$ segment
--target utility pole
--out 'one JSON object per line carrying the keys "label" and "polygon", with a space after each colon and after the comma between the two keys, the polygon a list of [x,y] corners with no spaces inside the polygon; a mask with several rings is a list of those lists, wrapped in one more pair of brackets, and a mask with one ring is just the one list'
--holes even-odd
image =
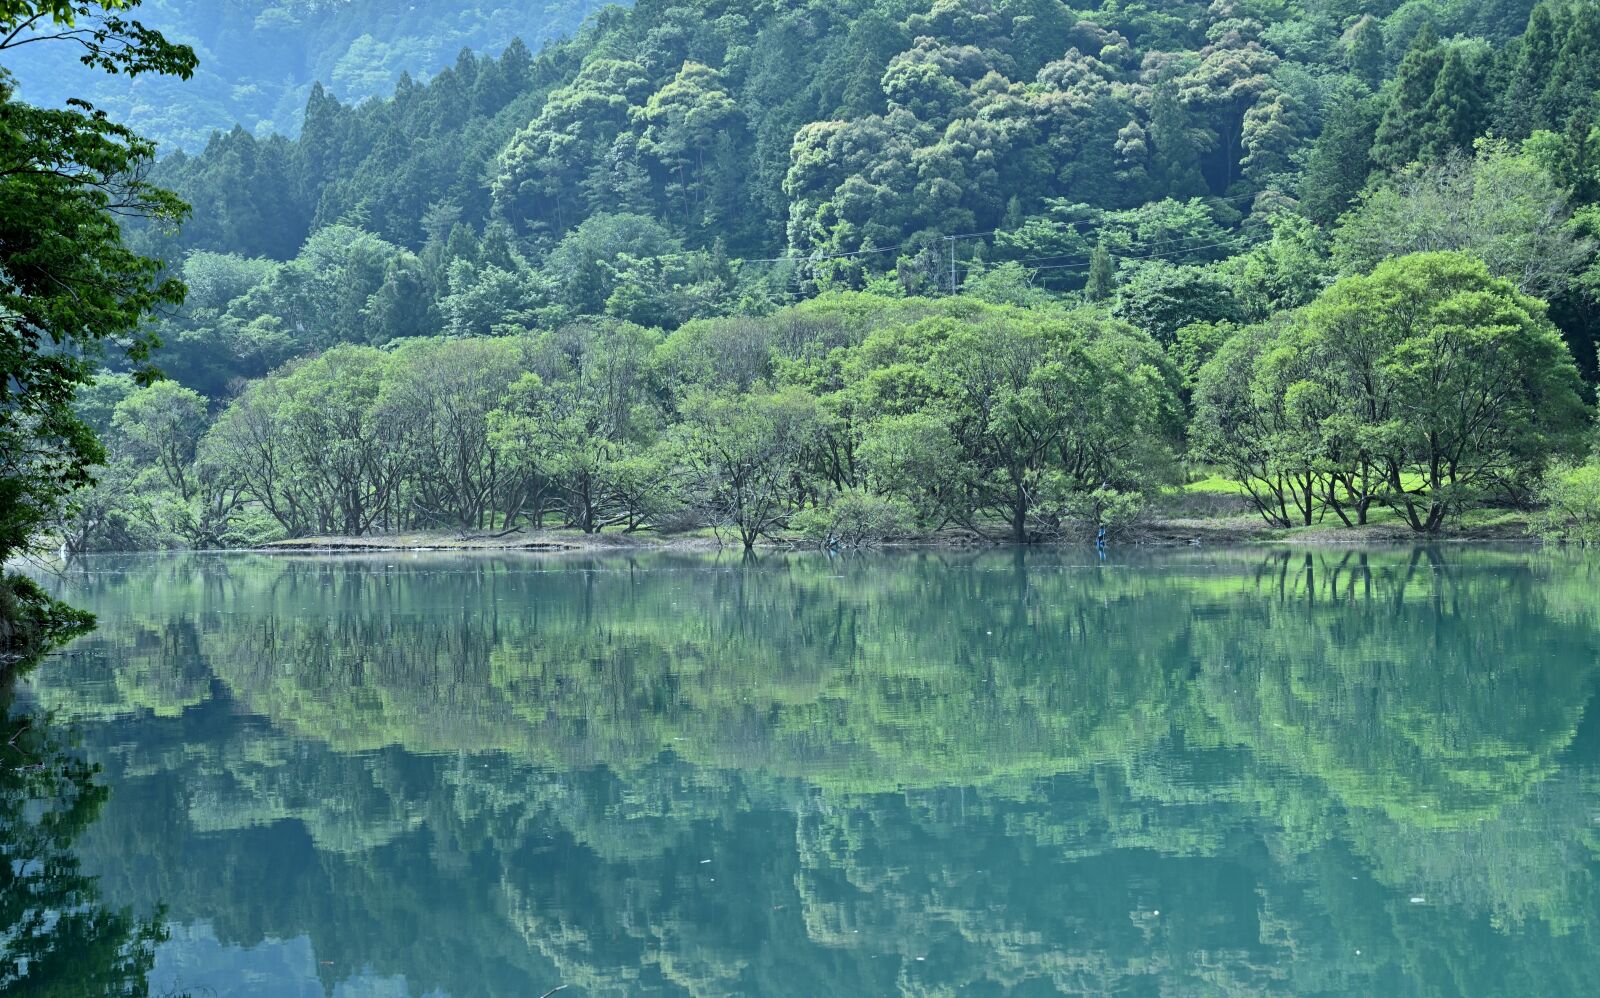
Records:
{"label": "utility pole", "polygon": [[957,292],[956,263],[955,247],[956,245],[955,236],[947,236],[946,239],[949,247],[950,261],[950,294],[954,296]]}

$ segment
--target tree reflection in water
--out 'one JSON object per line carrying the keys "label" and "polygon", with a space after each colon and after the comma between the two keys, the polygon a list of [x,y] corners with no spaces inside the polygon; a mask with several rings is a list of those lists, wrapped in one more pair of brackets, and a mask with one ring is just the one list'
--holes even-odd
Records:
{"label": "tree reflection in water", "polygon": [[54,726],[48,716],[18,700],[12,676],[0,677],[0,992],[44,996],[145,995],[156,944],[165,938],[159,914],[146,920],[105,904],[95,878],[84,873],[73,845],[100,814],[108,789],[94,780],[98,768],[64,746],[65,733]]}
{"label": "tree reflection in water", "polygon": [[82,722],[118,793],[84,844],[111,897],[145,905],[167,897],[175,917],[239,945],[308,936],[326,989],[370,971],[402,977],[412,993],[519,994],[544,981],[587,993],[924,994],[1117,990],[1592,993],[1600,989],[1596,727],[1586,714],[1600,664],[1599,565],[1527,552],[1415,550],[1185,553],[1104,565],[1053,553],[766,559],[754,564],[668,556],[553,562],[461,558],[286,560],[247,558],[97,562],[85,595],[104,626],[39,678],[40,698]]}

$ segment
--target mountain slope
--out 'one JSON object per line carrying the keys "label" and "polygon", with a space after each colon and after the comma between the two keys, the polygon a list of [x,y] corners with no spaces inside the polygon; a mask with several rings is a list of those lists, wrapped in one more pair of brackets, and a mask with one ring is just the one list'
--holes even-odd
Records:
{"label": "mountain slope", "polygon": [[193,46],[202,61],[193,81],[153,77],[113,78],[84,69],[68,46],[42,45],[17,50],[7,65],[19,78],[24,99],[53,105],[70,96],[83,97],[170,148],[200,149],[211,132],[240,124],[254,133],[298,134],[312,83],[319,82],[340,99],[351,102],[391,93],[403,73],[425,78],[454,62],[460,49],[496,54],[517,36],[536,50],[548,41],[572,34],[605,0],[146,0],[133,16],[173,39]]}

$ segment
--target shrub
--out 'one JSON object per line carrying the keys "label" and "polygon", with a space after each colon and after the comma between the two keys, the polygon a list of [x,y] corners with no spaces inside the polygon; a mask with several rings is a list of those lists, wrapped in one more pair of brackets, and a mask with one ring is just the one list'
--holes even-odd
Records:
{"label": "shrub", "polygon": [[912,510],[902,500],[866,492],[852,490],[836,494],[825,506],[804,510],[792,519],[791,525],[802,537],[822,545],[852,548],[871,545],[906,531],[913,518]]}
{"label": "shrub", "polygon": [[1532,519],[1533,529],[1547,540],[1588,545],[1600,543],[1600,462],[1593,459],[1583,465],[1559,464],[1551,467],[1544,477],[1536,496],[1541,509]]}

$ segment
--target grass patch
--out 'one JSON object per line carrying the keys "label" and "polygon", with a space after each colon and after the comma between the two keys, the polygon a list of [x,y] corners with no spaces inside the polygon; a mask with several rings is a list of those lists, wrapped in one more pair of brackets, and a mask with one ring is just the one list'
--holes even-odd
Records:
{"label": "grass patch", "polygon": [[1214,474],[1207,477],[1188,483],[1180,488],[1181,493],[1203,495],[1246,496],[1247,492],[1239,482],[1218,474]]}

